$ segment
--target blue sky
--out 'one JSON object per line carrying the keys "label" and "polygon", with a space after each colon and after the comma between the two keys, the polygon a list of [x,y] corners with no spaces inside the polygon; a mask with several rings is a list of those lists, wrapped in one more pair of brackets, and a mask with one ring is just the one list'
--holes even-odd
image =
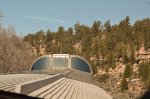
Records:
{"label": "blue sky", "polygon": [[150,0],[0,0],[0,11],[3,12],[6,17],[3,18],[1,22],[4,26],[9,26],[11,25],[15,27],[16,32],[20,35],[24,35],[29,33],[33,33],[41,29],[45,30],[49,29],[52,31],[57,31],[58,26],[62,26],[66,29],[69,27],[73,27],[78,21],[82,24],[88,25],[91,26],[94,20],[99,20],[104,23],[105,21],[110,20],[111,24],[116,24],[118,23],[127,16],[130,16],[131,20],[131,23],[134,23],[135,21],[136,20],[150,17]]}

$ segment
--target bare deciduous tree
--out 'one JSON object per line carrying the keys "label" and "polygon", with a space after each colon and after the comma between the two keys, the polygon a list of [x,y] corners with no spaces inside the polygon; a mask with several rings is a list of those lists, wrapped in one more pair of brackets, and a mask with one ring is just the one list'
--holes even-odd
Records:
{"label": "bare deciduous tree", "polygon": [[34,59],[34,57],[32,53],[29,49],[32,49],[23,42],[21,38],[16,35],[13,27],[3,28],[5,27],[0,26],[0,72],[9,72],[24,71],[29,70],[30,67]]}

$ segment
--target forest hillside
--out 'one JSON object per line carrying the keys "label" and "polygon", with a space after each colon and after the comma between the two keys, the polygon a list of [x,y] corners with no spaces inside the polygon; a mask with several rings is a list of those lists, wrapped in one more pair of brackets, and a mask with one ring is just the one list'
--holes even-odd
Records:
{"label": "forest hillside", "polygon": [[24,37],[24,42],[26,42],[32,46],[32,52],[38,57],[42,55],[49,54],[63,54],[63,53],[80,55],[88,60],[91,64],[93,68],[95,79],[100,83],[102,88],[103,88],[115,98],[120,97],[125,97],[129,99],[139,97],[144,91],[150,87],[150,61],[149,63],[150,55],[150,19],[146,18],[142,20],[138,20],[134,23],[130,24],[130,17],[128,16],[117,24],[111,25],[109,20],[104,23],[100,21],[94,21],[92,25],[90,26],[85,25],[78,22],[72,27],[65,30],[63,26],[60,26],[56,32],[50,31],[50,28],[46,31],[40,30],[35,33],[30,33]]}

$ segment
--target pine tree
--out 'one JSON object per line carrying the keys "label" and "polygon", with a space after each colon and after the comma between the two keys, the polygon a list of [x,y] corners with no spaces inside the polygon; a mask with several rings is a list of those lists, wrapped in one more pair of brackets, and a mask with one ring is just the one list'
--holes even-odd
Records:
{"label": "pine tree", "polygon": [[49,53],[51,53],[51,49],[52,39],[52,35],[50,31],[51,30],[47,30],[46,39],[45,43],[46,41],[46,51],[47,55]]}
{"label": "pine tree", "polygon": [[121,91],[123,91],[128,89],[128,83],[125,77],[123,77],[123,80],[121,82]]}
{"label": "pine tree", "polygon": [[124,78],[128,78],[131,77],[132,73],[132,68],[130,64],[127,64],[124,71]]}
{"label": "pine tree", "polygon": [[101,22],[99,21],[94,21],[93,25],[91,29],[93,35],[94,35],[98,34],[101,30]]}

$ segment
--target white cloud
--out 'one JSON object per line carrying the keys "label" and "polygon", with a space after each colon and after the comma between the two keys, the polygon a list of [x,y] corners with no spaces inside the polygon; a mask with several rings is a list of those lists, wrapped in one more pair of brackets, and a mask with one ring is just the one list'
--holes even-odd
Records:
{"label": "white cloud", "polygon": [[61,22],[62,23],[66,21],[63,20],[55,19],[42,17],[32,16],[23,16],[26,18],[36,19],[41,20],[52,21],[57,22]]}

